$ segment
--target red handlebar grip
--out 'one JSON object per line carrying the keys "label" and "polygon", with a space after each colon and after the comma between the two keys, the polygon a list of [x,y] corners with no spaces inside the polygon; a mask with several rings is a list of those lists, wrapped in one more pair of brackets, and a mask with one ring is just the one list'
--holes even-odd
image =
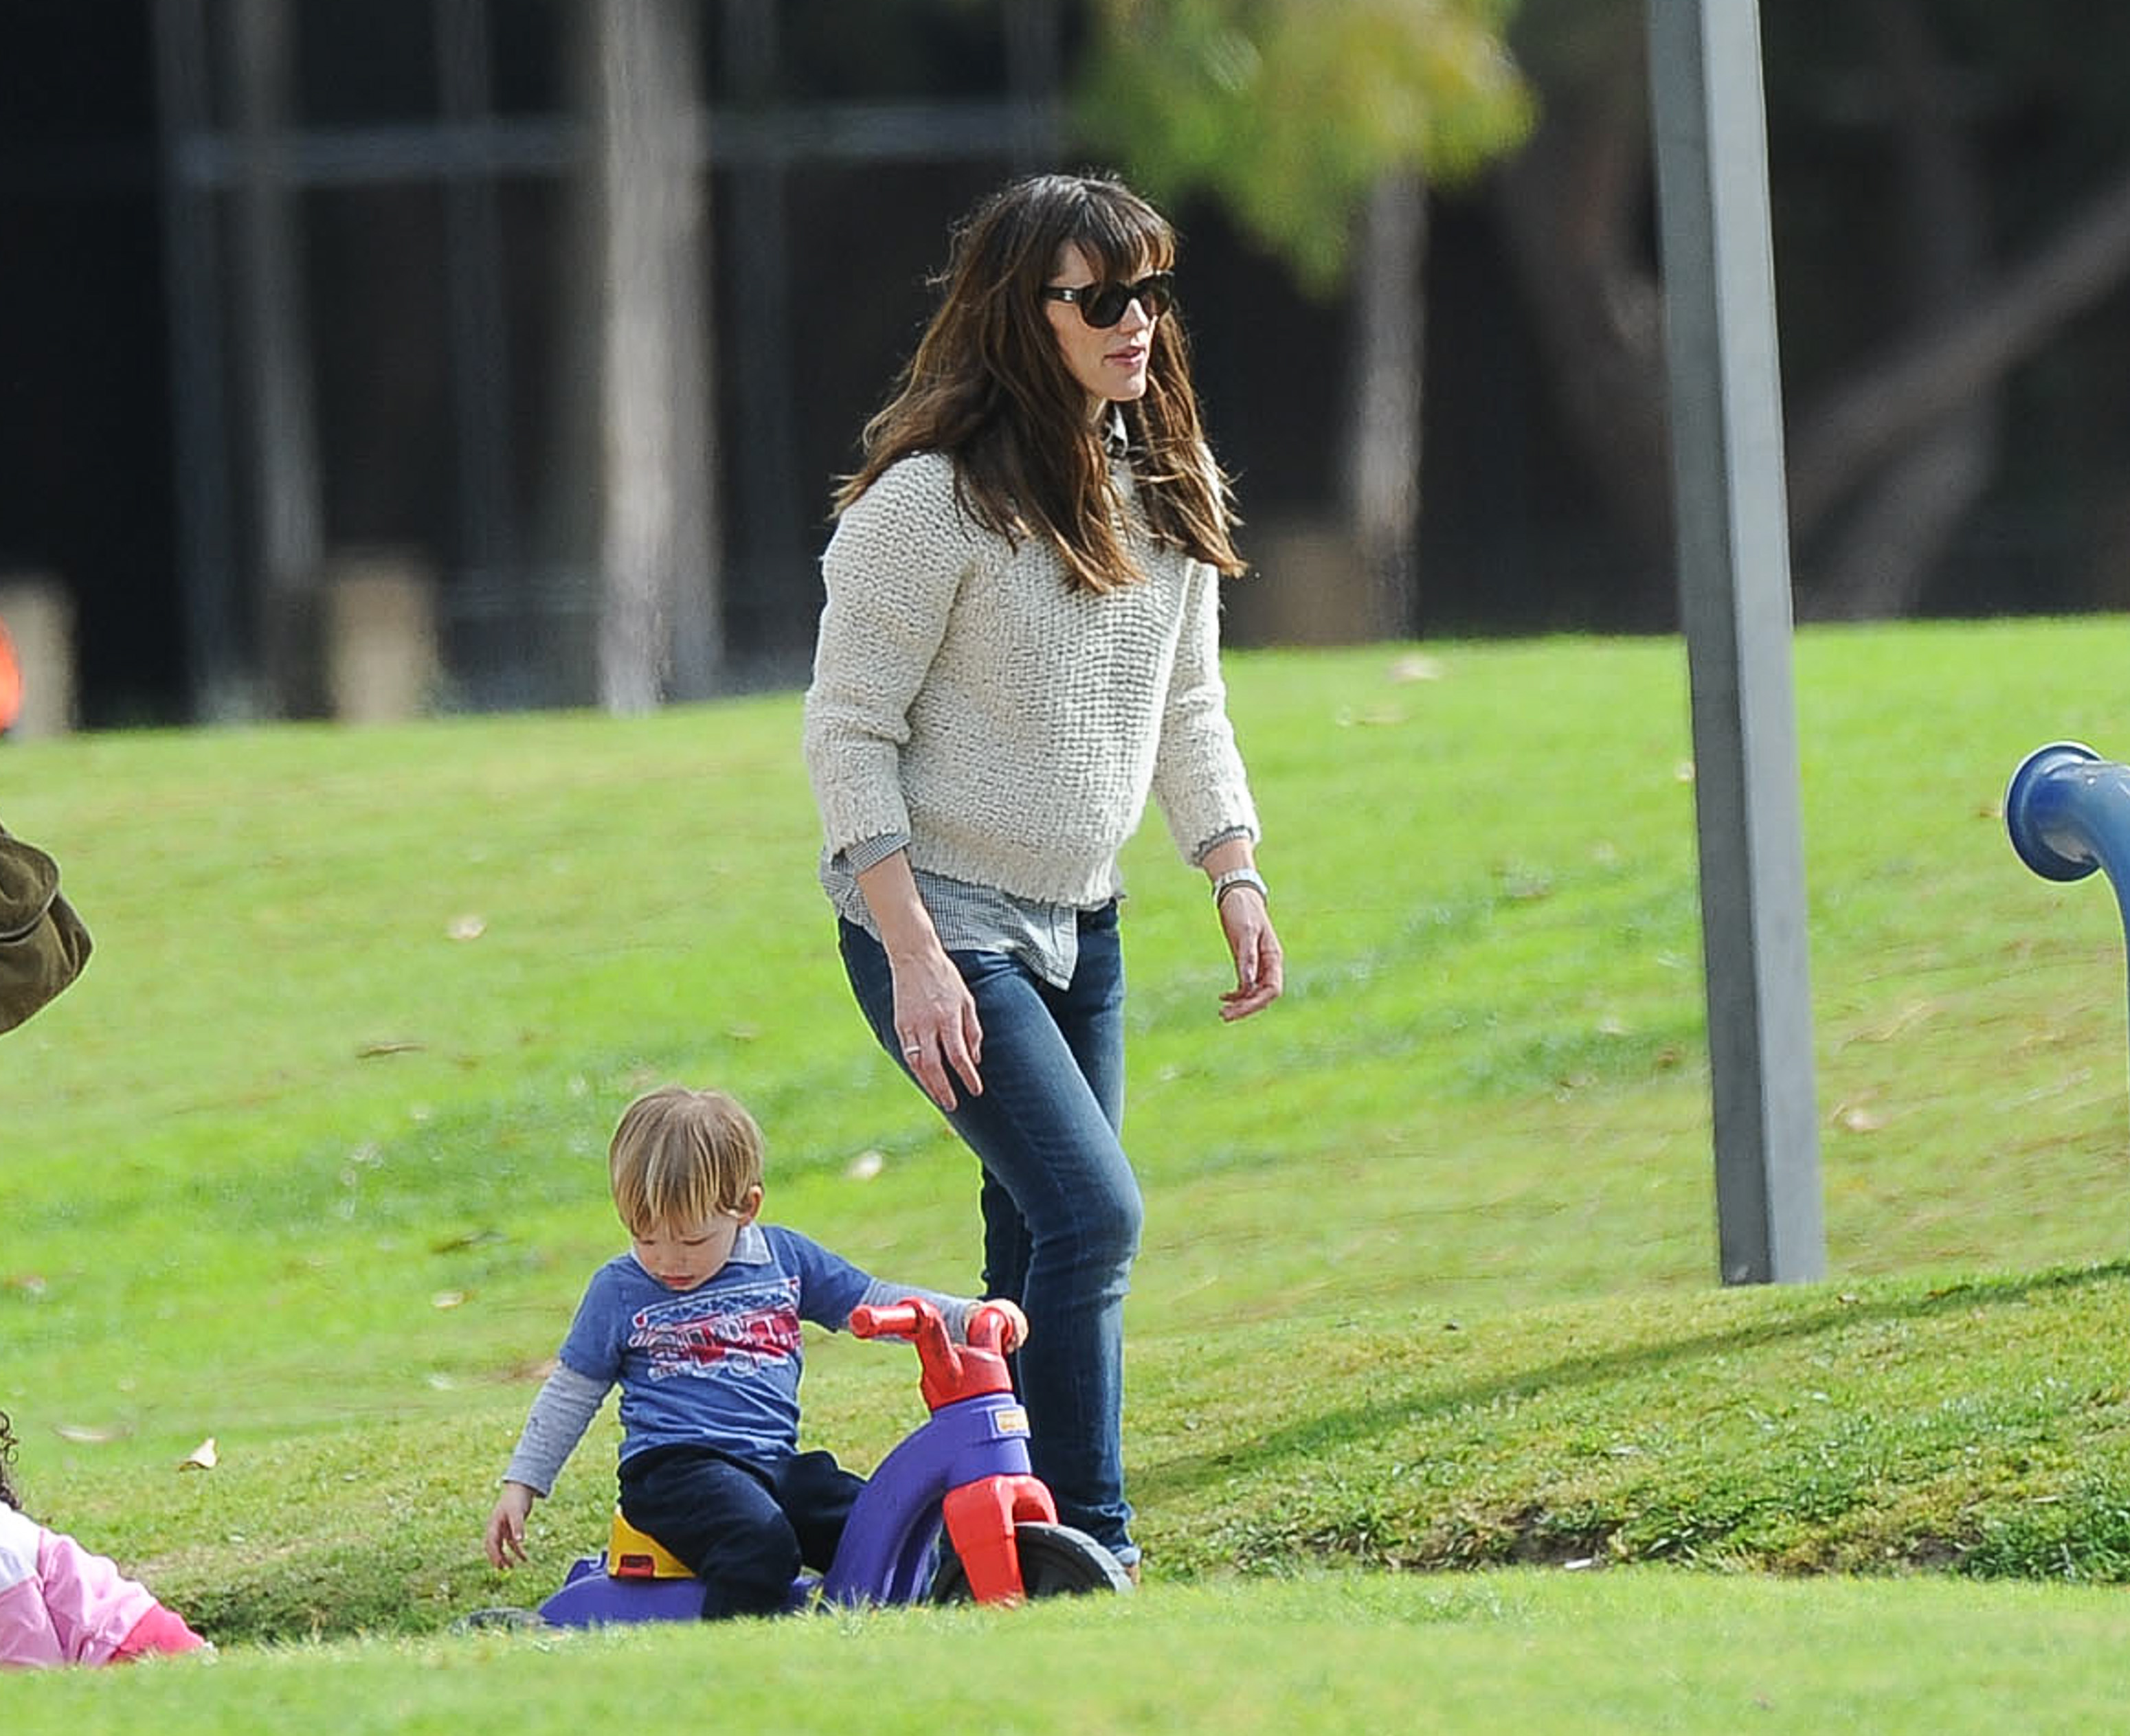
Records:
{"label": "red handlebar grip", "polygon": [[1004,1309],[991,1301],[981,1303],[971,1313],[967,1324],[967,1340],[972,1347],[996,1353],[1002,1353],[1010,1318]]}
{"label": "red handlebar grip", "polygon": [[920,1318],[917,1306],[911,1301],[891,1304],[861,1304],[852,1309],[848,1321],[848,1330],[855,1336],[867,1338],[887,1336],[909,1338],[918,1329]]}

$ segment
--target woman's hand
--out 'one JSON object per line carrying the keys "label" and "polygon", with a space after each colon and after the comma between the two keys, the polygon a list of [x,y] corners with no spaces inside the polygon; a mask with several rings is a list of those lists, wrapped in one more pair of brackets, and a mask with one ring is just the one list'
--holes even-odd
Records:
{"label": "woman's hand", "polygon": [[895,1032],[905,1062],[925,1091],[943,1111],[958,1106],[957,1079],[972,1097],[982,1094],[980,1066],[982,1033],[973,997],[958,968],[936,942],[905,956],[890,956],[893,980]]}
{"label": "woman's hand", "polygon": [[1240,837],[1225,841],[1206,853],[1200,864],[1215,888],[1217,915],[1235,966],[1236,986],[1221,994],[1220,1018],[1230,1023],[1252,1015],[1279,998],[1283,988],[1283,956],[1270,916],[1263,880],[1256,872],[1250,845]]}
{"label": "woman's hand", "polygon": [[1221,994],[1220,1018],[1229,1022],[1242,1019],[1263,1009],[1278,998],[1283,990],[1283,955],[1263,896],[1252,885],[1239,885],[1229,890],[1217,906],[1220,923],[1235,965],[1236,985]]}
{"label": "woman's hand", "polygon": [[982,1094],[979,1071],[982,1033],[972,994],[942,946],[918,892],[905,851],[897,851],[855,876],[872,913],[892,973],[895,1038],[905,1064],[924,1090],[943,1111],[958,1107],[957,1077],[972,1096]]}

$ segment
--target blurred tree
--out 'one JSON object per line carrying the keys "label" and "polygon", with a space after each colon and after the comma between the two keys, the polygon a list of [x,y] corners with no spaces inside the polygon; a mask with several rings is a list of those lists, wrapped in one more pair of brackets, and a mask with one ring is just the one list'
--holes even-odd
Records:
{"label": "blurred tree", "polygon": [[1092,34],[1073,91],[1076,121],[1090,141],[1115,154],[1134,180],[1161,200],[1210,193],[1248,233],[1286,260],[1306,290],[1326,297],[1350,287],[1355,337],[1343,475],[1348,525],[1369,586],[1362,625],[1376,634],[1409,632],[1415,619],[1426,186],[1465,179],[1521,139],[1531,121],[1529,95],[1501,36],[1512,0],[1095,0]]}
{"label": "blurred tree", "polygon": [[697,147],[701,103],[697,8],[690,0],[600,0],[581,15],[592,78],[597,189],[592,241],[599,299],[599,565],[602,579],[597,661],[599,703],[617,714],[649,711],[666,698],[679,655],[714,663],[716,647],[701,643],[715,619],[709,366],[705,336],[705,178]]}
{"label": "blurred tree", "polygon": [[[2016,184],[1993,160],[1991,132],[2037,84],[2085,105],[2089,133],[2122,113],[2119,96],[2066,70],[2059,8],[2012,9],[1953,0],[1812,1],[1763,11],[1787,376],[1789,505],[1802,615],[1862,617],[1913,611],[1937,560],[1998,471],[1998,396],[2010,372],[2130,275],[2130,174],[2077,204],[2060,184]],[[1543,349],[1561,425],[1618,523],[1642,551],[1624,613],[1652,622],[1670,618],[1670,526],[1657,263],[1652,251],[1646,73],[1642,55],[1646,0],[1526,0],[1511,38],[1540,95],[1544,120],[1492,185],[1507,248]],[[1803,177],[1803,202],[1785,209],[1784,144],[1836,127],[1869,139],[1852,150],[1848,174]],[[1815,226],[1786,257],[1784,222]],[[2128,47],[2123,25],[2080,16]],[[1792,319],[1792,289],[1812,317]],[[1792,343],[1801,323],[1814,341]]]}

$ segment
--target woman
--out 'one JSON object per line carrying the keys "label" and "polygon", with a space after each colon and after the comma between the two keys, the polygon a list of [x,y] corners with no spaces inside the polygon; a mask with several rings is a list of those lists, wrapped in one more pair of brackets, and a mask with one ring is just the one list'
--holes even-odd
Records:
{"label": "woman", "polygon": [[1012,184],[957,230],[941,304],[891,401],[865,427],[862,465],[840,489],[805,727],[805,753],[826,835],[821,866],[853,993],[878,1038],[945,1114],[981,1161],[986,1293],[1019,1301],[1031,1324],[1016,1370],[1033,1429],[1034,1462],[1067,1522],[1087,1532],[1138,1572],[1122,1477],[1122,1305],[1141,1225],[1141,1196],[1122,1145],[1123,1028],[1116,855],[1154,795],[1184,856],[1206,872],[1236,976],[1219,1010],[1230,1021],[1258,1013],[1282,993],[1282,959],[1254,859],[1258,821],[1225,711],[1218,648],[1218,579],[1239,572],[1227,484],[1204,441],[1183,336],[1172,315],[1175,236],[1155,209],[1112,179],[1046,174]]}

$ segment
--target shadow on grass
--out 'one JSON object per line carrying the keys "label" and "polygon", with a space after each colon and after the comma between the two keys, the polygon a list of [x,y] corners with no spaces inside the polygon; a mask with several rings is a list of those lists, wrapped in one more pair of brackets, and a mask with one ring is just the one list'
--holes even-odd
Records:
{"label": "shadow on grass", "polygon": [[2096,1285],[2130,1284],[2130,1259],[2083,1267],[1967,1281],[1874,1299],[1823,1290],[1796,1309],[1730,1328],[1569,1357],[1454,1386],[1418,1400],[1402,1397],[1319,1412],[1242,1443],[1161,1459],[1136,1474],[1134,1494],[1149,1505],[1230,1479],[1321,1454],[1325,1448],[1426,1417],[1446,1416],[1507,1398],[1598,1385],[1721,1355],[1847,1331],[1865,1323],[1927,1319],[1982,1304],[1994,1305]]}

